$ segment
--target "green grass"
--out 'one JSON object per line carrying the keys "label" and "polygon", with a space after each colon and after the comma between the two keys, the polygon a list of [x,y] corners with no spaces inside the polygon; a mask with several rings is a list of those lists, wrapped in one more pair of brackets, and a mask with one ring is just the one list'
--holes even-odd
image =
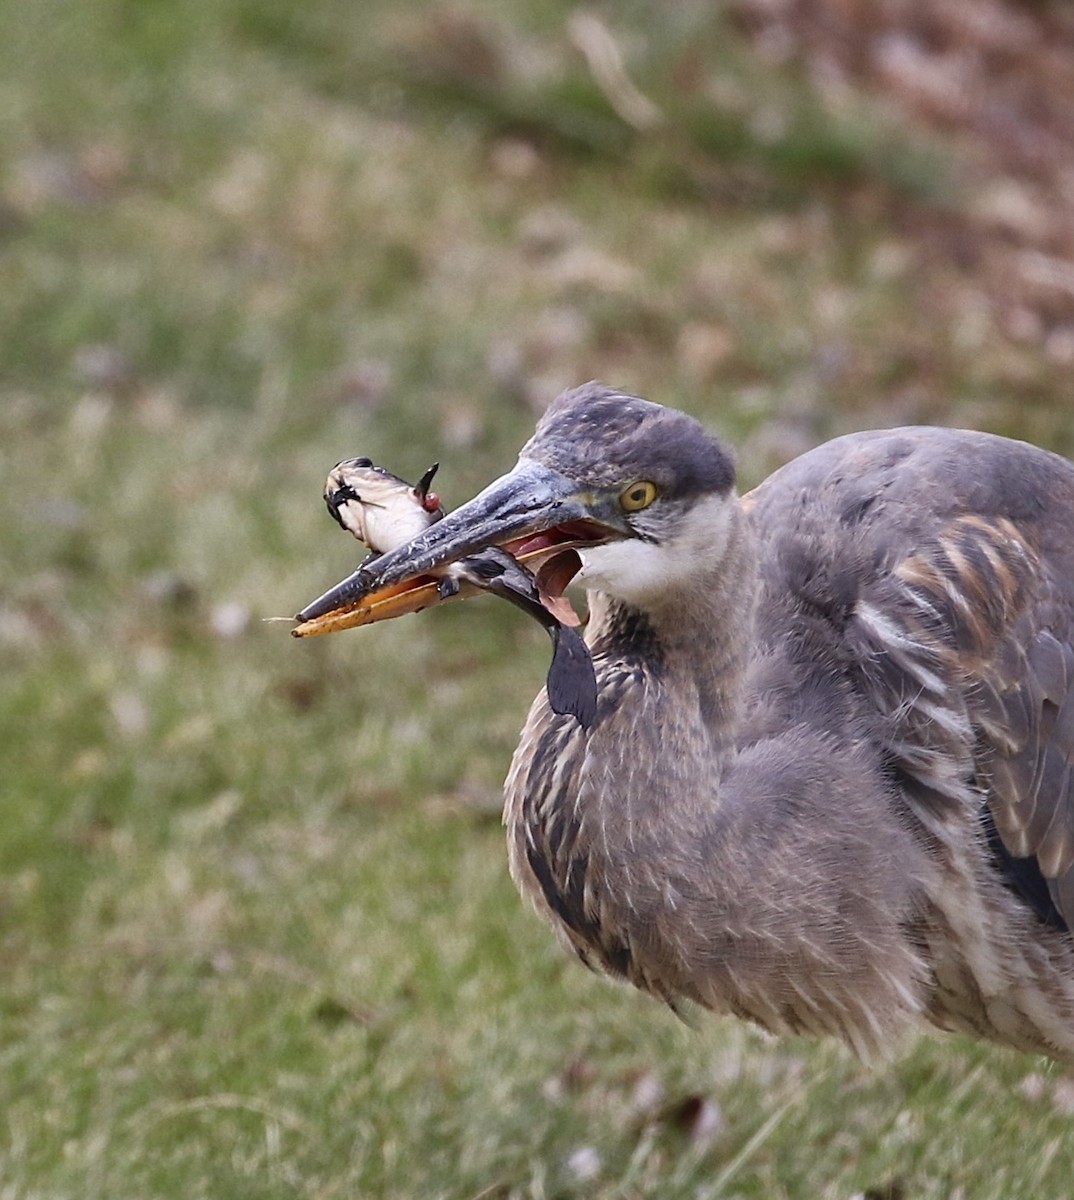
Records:
{"label": "green grass", "polygon": [[[437,458],[452,506],[508,464],[542,403],[562,387],[596,375],[695,412],[737,442],[747,483],[822,436],[895,419],[974,423],[1074,450],[1059,370],[997,334],[971,278],[923,262],[898,213],[963,202],[937,148],[861,101],[833,113],[792,72],[759,66],[709,4],[623,6],[612,25],[635,81],[673,121],[673,138],[632,129],[615,115],[567,37],[560,4],[426,5],[87,0],[6,7],[0,62],[0,441],[0,731],[0,1194],[5,1200],[236,1197],[1060,1197],[1069,1194],[1070,1078],[1045,1064],[957,1040],[912,1042],[892,1066],[868,1072],[835,1047],[767,1041],[736,1023],[700,1018],[695,1027],[567,962],[508,881],[497,807],[500,780],[548,655],[544,633],[490,600],[335,639],[298,644],[262,617],[288,615],[353,567],[358,553],[326,519],[318,494],[331,463],[362,451],[411,476]],[[953,307],[947,323],[926,302],[939,290]]]}

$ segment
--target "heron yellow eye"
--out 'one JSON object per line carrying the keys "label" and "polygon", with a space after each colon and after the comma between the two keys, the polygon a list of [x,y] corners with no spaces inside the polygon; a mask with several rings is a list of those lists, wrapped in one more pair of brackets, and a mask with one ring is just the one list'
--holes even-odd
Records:
{"label": "heron yellow eye", "polygon": [[657,495],[657,487],[652,481],[642,480],[632,484],[620,494],[619,503],[626,512],[637,512],[643,510],[653,503]]}

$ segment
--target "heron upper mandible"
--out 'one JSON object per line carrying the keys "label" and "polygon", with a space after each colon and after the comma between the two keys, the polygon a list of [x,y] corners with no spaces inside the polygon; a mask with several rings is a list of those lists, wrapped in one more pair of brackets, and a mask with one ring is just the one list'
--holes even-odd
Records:
{"label": "heron upper mandible", "polygon": [[770,1030],[838,1036],[867,1058],[883,1051],[917,1019],[1074,1063],[1074,466],[1054,454],[985,433],[918,427],[843,436],[794,460],[740,500],[730,453],[693,418],[592,382],[562,395],[547,410],[511,472],[405,545],[382,556],[299,615],[310,631],[359,624],[430,602],[429,571],[495,544],[531,563],[575,553],[591,609],[587,635],[599,685],[598,715],[589,730],[550,709],[543,691],[532,706],[507,778],[505,816],[513,878],[581,959],[668,1001],[736,1013]]}

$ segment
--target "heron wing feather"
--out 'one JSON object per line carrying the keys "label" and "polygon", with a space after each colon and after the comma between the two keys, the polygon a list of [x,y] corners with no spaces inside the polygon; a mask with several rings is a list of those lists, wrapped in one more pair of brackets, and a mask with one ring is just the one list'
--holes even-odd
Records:
{"label": "heron wing feather", "polygon": [[[938,430],[911,429],[845,436],[790,464],[746,498],[747,506],[766,531],[778,528],[777,547],[796,540],[830,564],[841,562],[856,582],[857,593],[838,629],[832,655],[879,717],[873,731],[905,797],[923,824],[939,838],[950,815],[986,804],[985,834],[997,838],[997,867],[1048,921],[1074,929],[1074,533],[1074,470],[1062,459],[986,435]],[[797,566],[778,572],[785,580],[803,573]]]}

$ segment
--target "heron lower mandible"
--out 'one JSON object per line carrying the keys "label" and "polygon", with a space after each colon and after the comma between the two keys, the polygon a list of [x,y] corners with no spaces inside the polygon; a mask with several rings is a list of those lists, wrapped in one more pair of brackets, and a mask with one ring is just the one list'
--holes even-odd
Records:
{"label": "heron lower mandible", "polygon": [[405,545],[386,553],[300,615],[303,632],[340,628],[414,608],[431,571],[490,545],[504,546],[527,563],[573,564],[589,594],[588,642],[600,687],[597,715],[590,728],[551,711],[543,691],[532,706],[506,782],[506,820],[513,878],[581,959],[673,1004],[685,1001],[741,1015],[773,1031],[836,1035],[867,1057],[885,1049],[917,1018],[1074,1063],[1074,466],[1054,454],[987,434],[926,427],[853,434],[830,442],[790,463],[740,500],[730,454],[693,417],[590,383],[554,401],[511,472]]}

